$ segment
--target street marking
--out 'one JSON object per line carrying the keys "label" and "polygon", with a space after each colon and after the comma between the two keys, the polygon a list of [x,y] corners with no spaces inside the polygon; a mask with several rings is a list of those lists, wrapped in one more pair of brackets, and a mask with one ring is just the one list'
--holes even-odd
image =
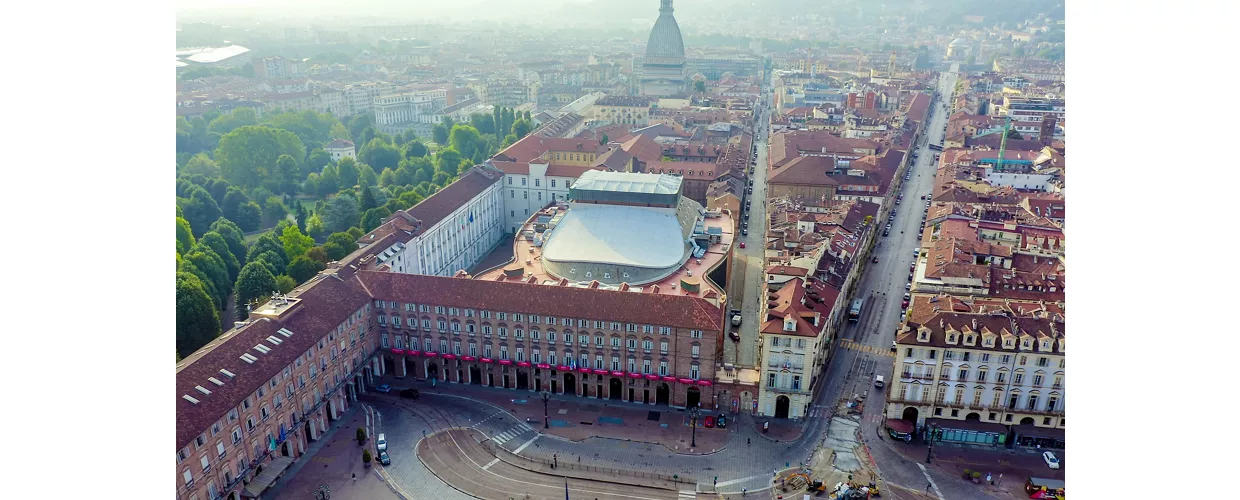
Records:
{"label": "street marking", "polygon": [[500,461],[497,457],[482,467],[482,470],[487,470],[492,466],[499,462]]}
{"label": "street marking", "polygon": [[762,478],[766,478],[770,476],[763,474],[748,477],[726,481],[720,482],[715,486],[718,487],[729,486],[731,485]]}
{"label": "street marking", "polygon": [[535,441],[538,437],[540,436],[536,435],[512,452],[515,454],[518,454],[527,447]]}
{"label": "street marking", "polygon": [[922,464],[918,463],[917,465],[927,480],[935,494],[940,500],[946,500],[933,480],[929,475],[926,469]]}
{"label": "street marking", "polygon": [[696,500],[696,493],[693,491],[678,491],[678,500]]}

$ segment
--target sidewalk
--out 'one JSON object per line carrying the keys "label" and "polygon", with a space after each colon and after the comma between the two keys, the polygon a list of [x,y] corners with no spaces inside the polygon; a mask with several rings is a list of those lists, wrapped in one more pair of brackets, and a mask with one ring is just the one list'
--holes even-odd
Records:
{"label": "sidewalk", "polygon": [[[284,477],[265,493],[263,497],[280,498],[314,498],[314,493],[322,485],[328,486],[333,499],[358,499],[401,500],[378,475],[379,464],[375,455],[370,467],[364,467],[361,458],[363,448],[369,448],[374,453],[374,436],[369,436],[364,446],[358,445],[355,434],[357,428],[365,426],[365,411],[360,404],[355,403],[346,414],[329,429],[324,437],[308,446],[306,453],[285,473]],[[356,474],[356,481],[350,474]]]}
{"label": "sidewalk", "polygon": [[439,394],[463,397],[492,404],[508,412],[519,420],[525,421],[538,432],[572,441],[580,441],[593,437],[602,437],[662,445],[675,453],[696,455],[711,454],[724,449],[730,433],[737,429],[730,420],[728,429],[706,428],[704,422],[706,416],[718,417],[719,412],[703,410],[696,431],[696,447],[690,448],[693,440],[688,413],[682,409],[613,400],[560,395],[552,395],[547,407],[550,428],[544,428],[544,406],[539,394],[531,391],[496,388],[475,385],[440,383],[432,387],[422,381],[412,382],[411,378],[399,379],[384,377],[383,383],[392,384],[394,397],[401,387],[414,386],[424,394]]}

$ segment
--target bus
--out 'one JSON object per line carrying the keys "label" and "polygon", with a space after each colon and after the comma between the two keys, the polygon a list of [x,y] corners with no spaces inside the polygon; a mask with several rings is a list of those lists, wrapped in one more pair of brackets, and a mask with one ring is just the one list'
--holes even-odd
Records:
{"label": "bus", "polygon": [[854,322],[858,321],[862,310],[863,304],[863,299],[857,299],[852,302],[852,304],[848,313],[848,320]]}
{"label": "bus", "polygon": [[928,145],[929,149],[936,151],[940,151],[940,153],[943,149],[941,145],[932,143]]}

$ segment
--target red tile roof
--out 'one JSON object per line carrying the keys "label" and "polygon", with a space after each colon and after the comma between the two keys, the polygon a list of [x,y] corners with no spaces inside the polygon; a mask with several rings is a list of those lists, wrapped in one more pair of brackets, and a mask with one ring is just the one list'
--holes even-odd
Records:
{"label": "red tile roof", "polygon": [[[184,359],[177,365],[176,382],[177,448],[183,447],[260,387],[267,383],[300,356],[371,300],[356,282],[323,274],[290,293],[299,303],[277,320],[260,319],[240,329],[231,330],[210,344]],[[246,352],[258,360],[251,364],[239,359]],[[283,342],[274,346],[264,339],[274,335]],[[261,342],[271,350],[265,354],[253,348]],[[286,338],[276,332],[283,327],[294,334]],[[208,396],[196,390],[194,386],[201,386],[212,392]],[[198,400],[197,405],[186,400],[181,395],[189,395]],[[209,381],[211,376],[225,384],[220,386]],[[221,368],[236,375],[231,378],[221,372]],[[256,419],[258,408],[252,408]],[[353,354],[346,350],[346,357]],[[240,415],[243,422],[247,415]]]}
{"label": "red tile roof", "polygon": [[374,298],[421,304],[440,305],[588,319],[665,325],[679,328],[718,331],[722,330],[722,311],[706,300],[693,296],[628,292],[509,281],[491,281],[370,271],[358,271],[356,277]]}

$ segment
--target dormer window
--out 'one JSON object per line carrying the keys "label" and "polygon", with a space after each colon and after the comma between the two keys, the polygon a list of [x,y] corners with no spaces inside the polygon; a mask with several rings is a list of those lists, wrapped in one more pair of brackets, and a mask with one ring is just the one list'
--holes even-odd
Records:
{"label": "dormer window", "polygon": [[956,342],[956,338],[955,334],[948,334],[947,338],[947,342],[950,343],[954,343]]}

